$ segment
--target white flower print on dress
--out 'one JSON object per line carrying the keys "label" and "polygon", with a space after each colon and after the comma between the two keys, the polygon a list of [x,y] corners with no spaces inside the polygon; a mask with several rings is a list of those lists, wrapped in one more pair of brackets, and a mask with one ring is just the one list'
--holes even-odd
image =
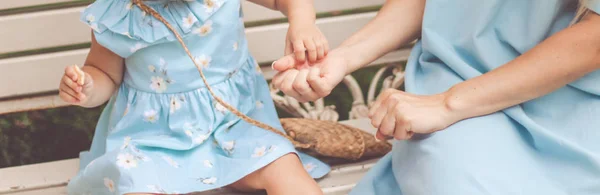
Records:
{"label": "white flower print on dress", "polygon": [[170,165],[175,168],[179,168],[180,167],[179,163],[178,163],[171,158],[167,156],[163,156],[162,158]]}
{"label": "white flower print on dress", "polygon": [[208,160],[204,160],[204,162],[203,162],[205,167],[209,168],[213,168],[213,166],[212,162],[211,162]]}
{"label": "white flower print on dress", "polygon": [[183,28],[188,29],[192,27],[197,21],[197,18],[191,13],[189,13],[188,16],[182,18],[183,24]]}
{"label": "white flower print on dress", "polygon": [[162,58],[159,58],[160,72],[164,75],[166,76],[167,75],[167,71],[166,66],[167,64],[164,58],[160,57]]}
{"label": "white flower print on dress", "polygon": [[221,4],[220,0],[204,0],[204,7],[206,12],[210,14],[214,12],[217,8],[221,6]]}
{"label": "white flower print on dress", "polygon": [[212,60],[210,56],[202,55],[200,56],[195,58],[196,64],[197,62],[200,66],[204,67],[208,67],[210,65],[211,61]]}
{"label": "white flower print on dress", "polygon": [[202,135],[198,135],[197,137],[193,138],[193,143],[196,144],[201,144],[208,139],[208,135],[204,134],[200,134]]}
{"label": "white flower print on dress", "polygon": [[130,48],[130,52],[133,53],[134,53],[139,50],[145,47],[145,45],[141,43],[137,43],[132,47]]}
{"label": "white flower print on dress", "polygon": [[148,67],[149,71],[155,73],[156,71],[156,67],[152,65],[149,65]]}
{"label": "white flower print on dress", "polygon": [[239,47],[237,40],[236,43],[235,41],[233,45],[232,48],[233,46],[233,51],[237,51]]}
{"label": "white flower print on dress", "polygon": [[212,32],[212,24],[213,24],[211,20],[207,20],[201,27],[194,29],[194,32],[192,33],[198,34],[200,36],[206,36]]}
{"label": "white flower print on dress", "polygon": [[91,23],[95,22],[95,16],[91,14],[88,14],[86,17],[86,21],[91,24]]}
{"label": "white flower print on dress", "polygon": [[170,113],[172,114],[174,113],[181,108],[181,104],[178,99],[179,98],[177,98],[173,96],[172,98],[171,96],[170,109]]}
{"label": "white flower print on dress", "polygon": [[224,114],[228,111],[227,108],[226,108],[221,104],[217,102],[215,102],[215,109],[219,112],[223,114]]}
{"label": "white flower print on dress", "polygon": [[136,158],[132,155],[127,153],[122,153],[117,156],[117,165],[125,169],[128,169],[137,167],[137,162]]}
{"label": "white flower print on dress", "polygon": [[267,148],[264,146],[260,147],[255,148],[254,153],[252,156],[254,158],[260,157],[264,156],[267,152]]}
{"label": "white flower print on dress", "polygon": [[133,4],[134,3],[130,2],[126,5],[126,9],[129,10],[131,10],[133,8]]}
{"label": "white flower print on dress", "polygon": [[156,123],[159,118],[158,113],[156,110],[150,109],[152,110],[145,111],[144,114],[144,119],[146,122],[155,123]]}
{"label": "white flower print on dress", "polygon": [[202,183],[207,184],[212,184],[216,183],[217,179],[216,177],[210,177],[208,178],[201,178],[199,179]]}
{"label": "white flower print on dress", "polygon": [[156,92],[159,93],[163,93],[167,88],[167,84],[165,80],[161,77],[153,76],[151,79],[151,81],[150,88]]}
{"label": "white flower print on dress", "polygon": [[114,181],[108,178],[104,178],[104,184],[107,189],[111,192],[115,192],[115,186]]}
{"label": "white flower print on dress", "polygon": [[228,142],[224,142],[222,146],[223,150],[224,150],[230,154],[233,152],[235,145],[235,141],[226,141]]}
{"label": "white flower print on dress", "polygon": [[313,163],[306,163],[308,164],[304,164],[304,167],[307,172],[310,172],[314,170],[314,169],[318,166]]}
{"label": "white flower print on dress", "polygon": [[189,130],[184,130],[184,133],[189,137],[193,137],[193,132],[192,131],[188,129]]}

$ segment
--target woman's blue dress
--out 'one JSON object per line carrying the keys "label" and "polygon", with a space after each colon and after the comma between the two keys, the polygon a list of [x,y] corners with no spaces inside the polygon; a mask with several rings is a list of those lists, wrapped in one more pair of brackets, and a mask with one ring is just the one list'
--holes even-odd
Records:
{"label": "woman's blue dress", "polygon": [[[484,194],[511,195],[521,194],[526,195],[600,195],[600,71],[596,71],[547,95],[489,115],[468,119],[457,123],[424,139],[395,142],[392,152],[383,158],[352,191],[352,195],[480,195]],[[422,38],[413,49],[406,68],[406,91],[415,94],[437,94],[445,91],[454,85],[499,67],[531,49],[553,34],[569,26],[577,6],[577,1],[571,0],[427,0],[422,29]],[[592,11],[600,12],[600,0],[590,0],[588,6]]]}

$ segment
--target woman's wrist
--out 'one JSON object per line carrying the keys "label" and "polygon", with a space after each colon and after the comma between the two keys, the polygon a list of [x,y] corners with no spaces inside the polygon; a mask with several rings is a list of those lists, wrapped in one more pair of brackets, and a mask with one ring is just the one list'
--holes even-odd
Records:
{"label": "woman's wrist", "polygon": [[348,46],[341,46],[331,51],[328,55],[335,55],[345,61],[346,66],[345,71],[346,69],[346,74],[350,74],[355,71],[359,69],[365,64],[361,63],[364,61],[359,54],[358,56],[357,53],[354,47]]}

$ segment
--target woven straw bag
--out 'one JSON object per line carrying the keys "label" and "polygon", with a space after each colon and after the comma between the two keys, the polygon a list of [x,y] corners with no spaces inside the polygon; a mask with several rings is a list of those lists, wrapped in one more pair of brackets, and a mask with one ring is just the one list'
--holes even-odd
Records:
{"label": "woven straw bag", "polygon": [[310,148],[302,149],[313,156],[322,157],[327,157],[338,158],[344,160],[354,160],[365,159],[383,156],[391,150],[391,144],[385,141],[378,141],[370,134],[356,128],[331,121],[326,121],[310,119],[292,118],[285,118],[280,120],[284,129],[289,136],[296,141],[301,143],[310,145]]}

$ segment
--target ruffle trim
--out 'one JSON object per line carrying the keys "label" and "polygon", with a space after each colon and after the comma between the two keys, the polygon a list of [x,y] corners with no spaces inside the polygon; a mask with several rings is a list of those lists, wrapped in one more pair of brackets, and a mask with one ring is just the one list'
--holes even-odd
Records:
{"label": "ruffle trim", "polygon": [[[136,6],[129,0],[98,0],[93,3],[83,10],[80,19],[97,33],[103,33],[107,31],[113,32],[136,40],[142,40],[148,43],[154,43],[165,39],[171,41],[176,39],[173,33],[163,24],[155,18],[144,12]],[[157,11],[168,22],[184,37],[191,34],[202,34],[204,29],[203,26],[212,24],[209,18],[220,9],[227,0],[157,0],[145,2],[147,5]]]}

